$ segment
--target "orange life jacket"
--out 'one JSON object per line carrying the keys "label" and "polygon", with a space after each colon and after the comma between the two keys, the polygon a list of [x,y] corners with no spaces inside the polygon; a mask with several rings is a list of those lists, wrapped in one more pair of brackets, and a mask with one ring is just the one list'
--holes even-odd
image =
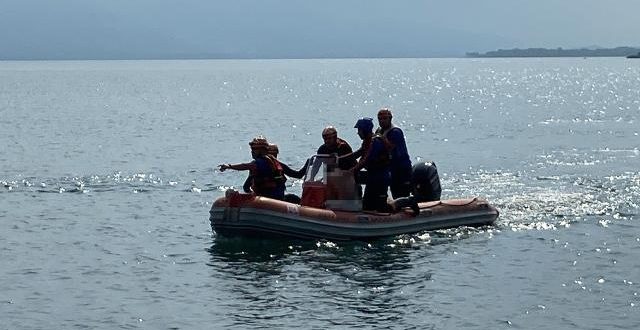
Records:
{"label": "orange life jacket", "polygon": [[261,157],[267,164],[269,168],[267,173],[262,172],[258,167],[250,172],[253,178],[252,189],[256,194],[260,195],[269,192],[280,185],[284,185],[286,178],[282,166],[278,160],[271,155],[266,155]]}

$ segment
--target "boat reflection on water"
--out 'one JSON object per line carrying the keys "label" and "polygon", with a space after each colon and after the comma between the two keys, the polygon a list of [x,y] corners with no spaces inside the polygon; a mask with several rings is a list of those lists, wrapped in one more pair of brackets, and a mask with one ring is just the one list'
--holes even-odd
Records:
{"label": "boat reflection on water", "polygon": [[211,266],[219,266],[220,262],[237,264],[246,263],[254,263],[293,262],[297,261],[343,265],[348,264],[356,264],[364,268],[403,269],[409,267],[408,256],[411,251],[422,250],[425,254],[438,253],[433,248],[471,238],[484,232],[484,228],[460,227],[450,229],[394,236],[365,241],[340,241],[293,239],[243,237],[239,236],[231,237],[216,235],[211,246],[207,249],[211,257]]}
{"label": "boat reflection on water", "polygon": [[433,307],[430,297],[439,294],[438,285],[433,282],[442,266],[442,260],[457,246],[456,242],[469,239],[483,245],[483,229],[461,228],[382,238],[368,241],[343,241],[252,238],[215,235],[207,251],[210,255],[210,275],[221,297],[221,304],[231,312],[225,318],[226,324],[247,327],[276,326],[292,315],[309,313],[310,310],[320,311],[311,322],[319,324],[331,323],[336,313],[345,313],[353,316],[353,325],[362,324],[362,318],[373,317],[377,319],[382,317],[397,318],[416,309],[412,299],[407,299],[408,295],[420,292],[424,301],[420,306],[428,310]]}
{"label": "boat reflection on water", "polygon": [[315,249],[316,246],[314,242],[306,240],[294,240],[296,239],[283,240],[272,238],[256,238],[234,237],[226,237],[217,235],[211,247],[206,250],[211,254],[211,258],[216,262],[222,261],[231,262],[236,262],[240,261],[249,262],[262,262],[273,261],[298,254]]}
{"label": "boat reflection on water", "polygon": [[[232,278],[242,281],[254,281],[261,278],[275,276],[284,280],[293,271],[299,276],[305,277],[305,274],[318,274],[317,269],[323,269],[322,275],[333,281],[337,278],[348,279],[367,286],[380,282],[404,273],[412,267],[411,254],[414,248],[396,244],[394,239],[384,239],[373,242],[352,241],[336,243],[328,241],[286,241],[275,239],[259,239],[216,237],[208,251],[212,257],[209,265],[226,278]],[[307,279],[314,282],[318,279]]]}
{"label": "boat reflection on water", "polygon": [[[395,244],[395,239],[385,239],[372,242],[352,241],[335,243],[328,241],[307,241],[268,239],[231,238],[216,236],[210,248],[210,274],[221,297],[221,303],[229,312],[225,317],[225,324],[246,327],[265,327],[281,325],[284,320],[294,315],[305,317],[312,310],[320,311],[309,321],[318,324],[329,324],[337,313],[351,313],[354,317],[353,324],[361,324],[362,318],[373,314],[377,319],[385,314],[396,317],[410,307],[402,291],[413,292],[415,287],[428,285],[436,265],[427,259],[417,263],[412,260],[421,252],[409,247]],[[420,273],[419,283],[415,283],[416,273]]]}

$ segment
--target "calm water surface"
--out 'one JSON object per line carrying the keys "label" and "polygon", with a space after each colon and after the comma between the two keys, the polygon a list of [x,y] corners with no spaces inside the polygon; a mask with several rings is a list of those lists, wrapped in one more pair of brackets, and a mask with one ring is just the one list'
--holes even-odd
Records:
{"label": "calm water surface", "polygon": [[[363,60],[0,62],[0,329],[145,328],[151,329],[270,328],[529,329],[632,329],[640,327],[640,227],[638,220],[640,200],[640,61],[613,59],[437,59]],[[210,205],[227,187],[242,185],[244,173],[215,171],[216,164],[249,160],[248,140],[260,133],[279,145],[283,161],[296,168],[321,144],[320,132],[328,123],[337,126],[339,135],[354,145],[360,145],[353,124],[359,116],[373,116],[381,105],[394,109],[394,122],[404,129],[412,159],[437,161],[446,198],[485,196],[502,211],[496,226],[478,229],[462,228],[362,242],[224,239],[212,233],[208,219]],[[300,193],[300,181],[289,180],[289,191]]]}

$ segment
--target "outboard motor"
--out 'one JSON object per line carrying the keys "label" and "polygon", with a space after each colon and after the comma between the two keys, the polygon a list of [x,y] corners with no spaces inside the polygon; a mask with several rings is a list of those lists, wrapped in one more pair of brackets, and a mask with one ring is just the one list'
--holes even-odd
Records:
{"label": "outboard motor", "polygon": [[408,197],[404,197],[394,200],[391,204],[394,211],[398,212],[402,209],[408,207],[412,209],[414,217],[420,215],[420,208],[418,203],[423,202],[436,201],[440,200],[441,194],[441,188],[436,166],[434,162],[422,162],[414,165],[412,169],[411,178],[412,195]]}
{"label": "outboard motor", "polygon": [[430,161],[428,162],[423,162],[415,164],[412,169],[411,182],[412,192],[416,202],[424,202],[441,200],[441,188],[440,181],[435,162]]}

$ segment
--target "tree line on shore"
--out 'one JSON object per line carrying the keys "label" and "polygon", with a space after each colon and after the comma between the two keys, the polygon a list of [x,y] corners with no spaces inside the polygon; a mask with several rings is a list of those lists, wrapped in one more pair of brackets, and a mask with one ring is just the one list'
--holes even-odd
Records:
{"label": "tree line on shore", "polygon": [[466,52],[467,57],[483,58],[500,57],[623,57],[640,53],[640,48],[632,47],[601,48],[593,49],[584,48],[580,49],[564,49],[560,47],[555,49],[543,48],[531,48],[521,49],[517,48],[511,49],[500,49],[483,53],[475,52]]}

